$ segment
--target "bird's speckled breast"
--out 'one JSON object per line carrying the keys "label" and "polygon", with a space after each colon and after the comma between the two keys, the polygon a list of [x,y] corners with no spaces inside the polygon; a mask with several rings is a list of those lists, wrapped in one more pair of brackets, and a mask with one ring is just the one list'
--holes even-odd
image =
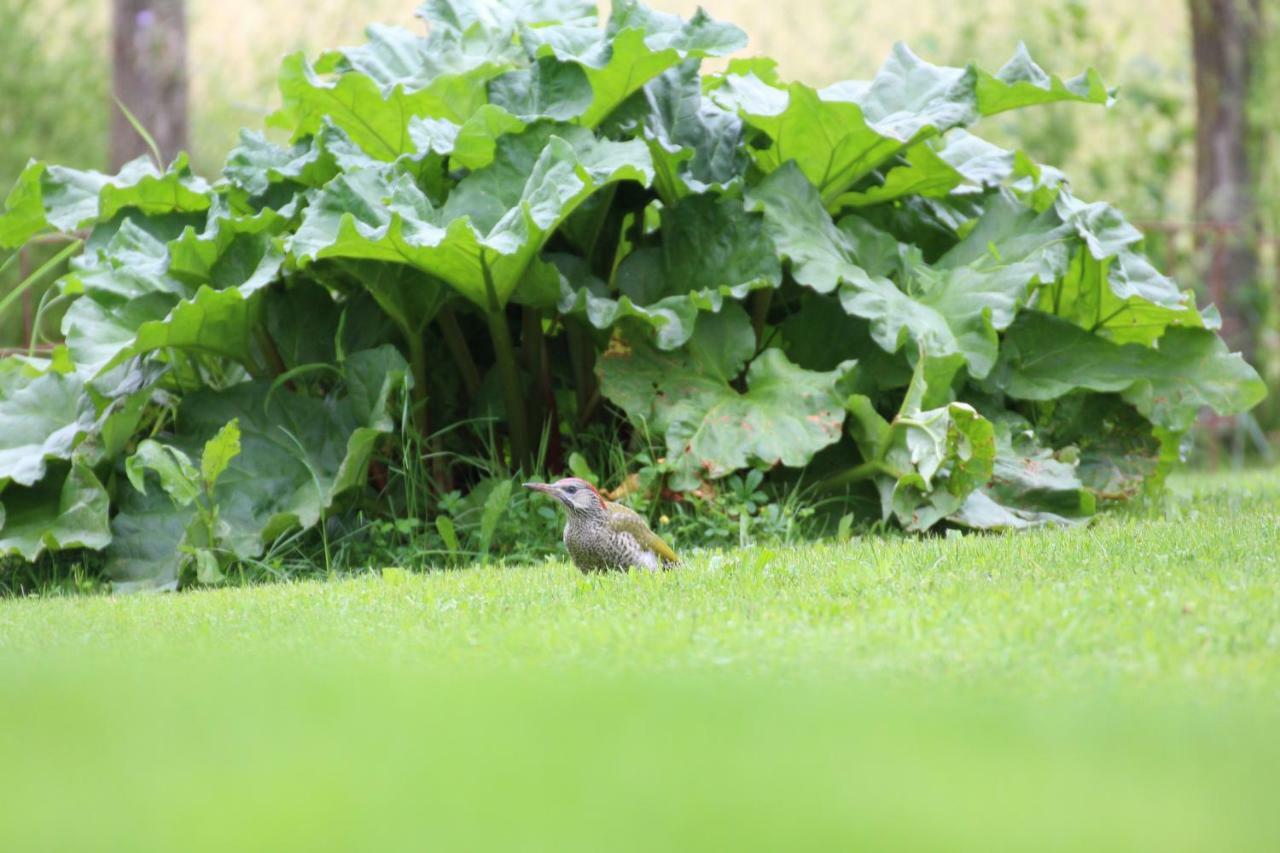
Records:
{"label": "bird's speckled breast", "polygon": [[614,531],[603,525],[582,523],[571,517],[564,530],[563,540],[576,567],[585,572],[598,571],[621,570],[633,566],[651,570],[660,569],[660,561],[657,555],[646,549],[629,533]]}

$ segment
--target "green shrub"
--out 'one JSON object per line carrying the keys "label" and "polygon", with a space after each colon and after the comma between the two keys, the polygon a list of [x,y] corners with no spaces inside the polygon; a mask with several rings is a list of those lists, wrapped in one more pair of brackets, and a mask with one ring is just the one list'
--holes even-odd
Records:
{"label": "green shrub", "polygon": [[[429,35],[376,25],[361,47],[285,59],[279,77],[284,106],[270,121],[292,137],[287,148],[246,132],[215,185],[192,174],[184,157],[162,172],[143,159],[110,177],[35,163],[21,176],[0,222],[0,244],[15,246],[41,230],[93,229],[61,290],[78,296],[63,321],[67,345],[47,361],[8,360],[0,373],[0,410],[17,428],[0,438],[5,517],[0,549],[31,559],[56,548],[104,549],[107,569],[121,589],[215,578],[294,531],[318,526],[327,563],[338,530],[320,520],[356,506],[391,536],[436,535],[447,554],[501,553],[505,522],[529,510],[511,491],[512,472],[598,465],[601,453],[571,457],[595,441],[647,462],[623,490],[644,508],[712,502],[685,530],[719,513],[749,539],[751,527],[786,537],[801,512],[768,496],[811,487],[838,517],[865,507],[913,532],[950,524],[990,530],[1080,520],[1161,480],[1200,407],[1244,412],[1264,395],[1258,376],[1214,334],[1216,316],[1152,267],[1141,252],[1142,235],[1111,205],[1077,200],[1058,171],[968,133],[983,116],[1050,102],[1110,103],[1111,94],[1092,71],[1067,81],[1044,71],[1022,49],[999,71],[931,66],[900,45],[874,80],[816,89],[780,80],[768,59],[732,60],[724,73],[702,74],[700,58],[737,52],[744,34],[701,13],[688,22],[620,1],[603,29],[582,0],[431,0],[421,10]],[[239,447],[196,501],[182,497],[207,442],[235,420]],[[191,471],[148,484],[145,466],[185,458]]]}

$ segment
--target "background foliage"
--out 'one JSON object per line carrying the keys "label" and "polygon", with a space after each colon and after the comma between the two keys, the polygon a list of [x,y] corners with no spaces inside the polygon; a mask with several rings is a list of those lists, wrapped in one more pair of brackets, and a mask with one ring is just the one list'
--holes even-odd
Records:
{"label": "background foliage", "polygon": [[[10,187],[29,159],[37,157],[82,168],[105,168],[110,80],[105,21],[98,18],[85,0],[0,0],[0,52],[7,58],[0,72],[0,133],[7,142],[0,151],[0,186]],[[0,346],[25,345],[21,305],[0,314]],[[22,271],[16,263],[0,273],[0,299],[22,280]],[[58,247],[32,247],[27,256],[28,272],[57,253]],[[44,328],[56,333],[58,316],[55,308]],[[45,290],[42,286],[32,291],[33,303],[38,303]],[[46,26],[49,20],[59,21],[56,29]]]}

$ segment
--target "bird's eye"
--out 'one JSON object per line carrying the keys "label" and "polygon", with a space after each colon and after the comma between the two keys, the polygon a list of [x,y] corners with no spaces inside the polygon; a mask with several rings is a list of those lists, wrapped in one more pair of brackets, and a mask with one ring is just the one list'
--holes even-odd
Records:
{"label": "bird's eye", "polygon": [[573,494],[577,491],[577,487],[571,485],[566,487],[565,488],[565,492],[569,494]]}

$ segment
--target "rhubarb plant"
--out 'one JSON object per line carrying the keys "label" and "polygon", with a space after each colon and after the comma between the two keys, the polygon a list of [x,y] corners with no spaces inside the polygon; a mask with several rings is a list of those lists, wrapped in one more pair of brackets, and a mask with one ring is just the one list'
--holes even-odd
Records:
{"label": "rhubarb plant", "polygon": [[[1245,413],[1265,395],[1259,376],[1217,336],[1218,315],[1144,256],[1142,233],[1109,203],[1078,199],[1060,171],[979,136],[983,117],[1058,101],[1110,107],[1115,96],[1092,70],[1066,78],[1042,69],[1020,46],[1001,69],[934,66],[899,44],[874,78],[818,87],[784,79],[770,59],[746,55],[745,33],[700,11],[690,21],[620,0],[603,17],[588,0],[428,0],[418,29],[371,26],[366,44],[284,59],[278,80],[283,105],[262,130],[246,129],[219,176],[200,178],[182,155],[166,166],[139,158],[112,176],[32,162],[9,194],[0,222],[0,245],[10,250],[47,231],[83,241],[57,289],[71,304],[50,357],[9,356],[0,369],[0,551],[27,560],[70,549],[97,549],[122,590],[217,582],[235,561],[257,559],[279,538],[351,509],[394,516],[405,505],[388,495],[385,472],[425,460],[439,501],[494,486],[473,464],[485,440],[509,471],[568,467],[590,429],[649,454],[644,481],[665,496],[713,493],[724,478],[800,479],[913,531],[945,526],[995,529],[1073,523],[1159,485],[1200,410]],[[428,505],[435,529],[453,529],[447,513]]]}

